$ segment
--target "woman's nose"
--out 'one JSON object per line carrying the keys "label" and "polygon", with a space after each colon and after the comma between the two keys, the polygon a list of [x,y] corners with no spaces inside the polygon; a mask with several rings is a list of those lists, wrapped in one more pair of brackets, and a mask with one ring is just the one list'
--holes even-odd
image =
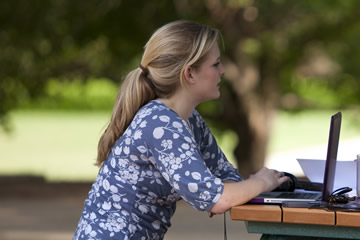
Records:
{"label": "woman's nose", "polygon": [[222,77],[225,73],[225,69],[223,65],[221,64],[220,63],[221,66],[220,70],[220,74]]}

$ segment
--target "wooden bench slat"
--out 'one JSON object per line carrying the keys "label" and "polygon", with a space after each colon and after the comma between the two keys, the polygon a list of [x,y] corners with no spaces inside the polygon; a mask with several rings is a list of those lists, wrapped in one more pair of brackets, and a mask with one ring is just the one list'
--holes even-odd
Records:
{"label": "wooden bench slat", "polygon": [[283,222],[286,223],[311,224],[322,225],[335,225],[335,213],[324,210],[318,209],[296,208],[284,208],[282,209],[283,213]]}
{"label": "wooden bench slat", "polygon": [[282,214],[280,206],[276,205],[257,205],[245,204],[247,205],[242,205],[233,207],[231,210],[231,216],[233,220],[248,221],[274,222],[281,222]]}

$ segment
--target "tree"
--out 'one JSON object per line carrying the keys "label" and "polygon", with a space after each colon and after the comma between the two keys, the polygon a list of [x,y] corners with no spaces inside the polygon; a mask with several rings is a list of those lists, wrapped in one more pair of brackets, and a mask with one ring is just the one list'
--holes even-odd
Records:
{"label": "tree", "polygon": [[0,126],[9,127],[7,113],[29,99],[35,99],[42,95],[47,82],[53,77],[67,82],[79,77],[85,81],[90,77],[105,77],[120,83],[123,73],[135,65],[135,61],[139,60],[143,45],[151,34],[153,30],[163,24],[176,18],[175,10],[171,2],[164,0],[153,2],[143,0],[135,1],[106,1],[98,0],[80,1],[36,0],[32,1],[20,0],[2,2],[0,8],[0,64],[2,69],[0,73]]}
{"label": "tree", "polygon": [[215,24],[222,31],[225,43],[225,54],[224,61],[227,72],[226,82],[221,100],[221,111],[213,111],[207,117],[213,119],[219,125],[225,126],[235,131],[239,141],[235,150],[239,171],[245,176],[258,170],[263,166],[274,113],[277,109],[281,108],[295,111],[304,108],[344,107],[350,104],[359,104],[358,92],[360,87],[359,77],[360,73],[357,65],[360,59],[359,49],[356,44],[360,39],[358,16],[360,1],[334,1],[330,4],[326,1],[235,1],[207,0],[204,5],[201,1],[187,1],[179,6],[179,11],[190,18],[201,15],[206,16],[204,21]]}
{"label": "tree", "polygon": [[47,81],[52,78],[68,81],[79,77],[85,81],[90,76],[109,78],[120,83],[123,74],[138,64],[143,45],[155,29],[167,22],[181,18],[193,20],[215,26],[222,31],[224,44],[223,62],[227,70],[226,77],[221,88],[223,92],[219,102],[211,102],[201,105],[199,109],[208,118],[214,122],[219,129],[231,129],[238,137],[238,142],[235,152],[240,173],[246,176],[263,166],[274,113],[279,108],[296,111],[306,108],[343,107],[359,104],[358,94],[360,87],[359,75],[360,49],[357,45],[360,39],[360,26],[357,22],[360,2],[356,0],[335,0],[331,2],[320,0],[287,1],[279,0],[258,1],[254,0],[154,1],[139,0],[135,1],[103,1],[99,0],[77,1],[38,0],[30,1],[2,1],[0,9],[0,63],[2,67],[0,74],[0,117],[3,126],[8,112],[16,107],[23,101],[41,96]]}

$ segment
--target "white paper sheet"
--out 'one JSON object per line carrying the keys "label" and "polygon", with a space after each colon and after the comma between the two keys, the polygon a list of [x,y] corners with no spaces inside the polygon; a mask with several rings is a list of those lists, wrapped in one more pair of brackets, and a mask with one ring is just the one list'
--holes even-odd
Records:
{"label": "white paper sheet", "polygon": [[[335,190],[342,187],[351,187],[353,190],[348,194],[351,196],[356,195],[356,184],[357,168],[356,161],[350,160],[352,161],[344,161],[338,160],[336,166],[335,176],[334,189]],[[297,159],[306,177],[312,182],[318,182],[322,183],[323,181],[325,165],[325,160],[307,159]]]}

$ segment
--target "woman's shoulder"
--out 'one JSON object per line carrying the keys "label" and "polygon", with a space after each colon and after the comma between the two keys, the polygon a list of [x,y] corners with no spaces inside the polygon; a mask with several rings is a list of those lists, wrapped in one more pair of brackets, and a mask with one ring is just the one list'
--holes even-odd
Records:
{"label": "woman's shoulder", "polygon": [[152,100],[146,104],[138,111],[137,115],[141,117],[145,117],[146,116],[159,114],[172,115],[172,111],[163,103],[160,101],[156,100]]}
{"label": "woman's shoulder", "polygon": [[143,136],[142,139],[146,139],[149,137],[159,139],[158,136],[164,134],[165,129],[169,130],[169,134],[173,134],[175,130],[179,132],[184,132],[186,127],[185,123],[175,112],[159,101],[154,100],[143,106],[141,109],[140,109],[131,123],[125,134],[137,133]]}
{"label": "woman's shoulder", "polygon": [[145,120],[149,122],[166,121],[164,120],[170,121],[179,120],[179,116],[173,111],[167,107],[164,103],[161,102],[156,100],[152,100],[141,108],[137,113],[133,120],[133,123],[138,123]]}

